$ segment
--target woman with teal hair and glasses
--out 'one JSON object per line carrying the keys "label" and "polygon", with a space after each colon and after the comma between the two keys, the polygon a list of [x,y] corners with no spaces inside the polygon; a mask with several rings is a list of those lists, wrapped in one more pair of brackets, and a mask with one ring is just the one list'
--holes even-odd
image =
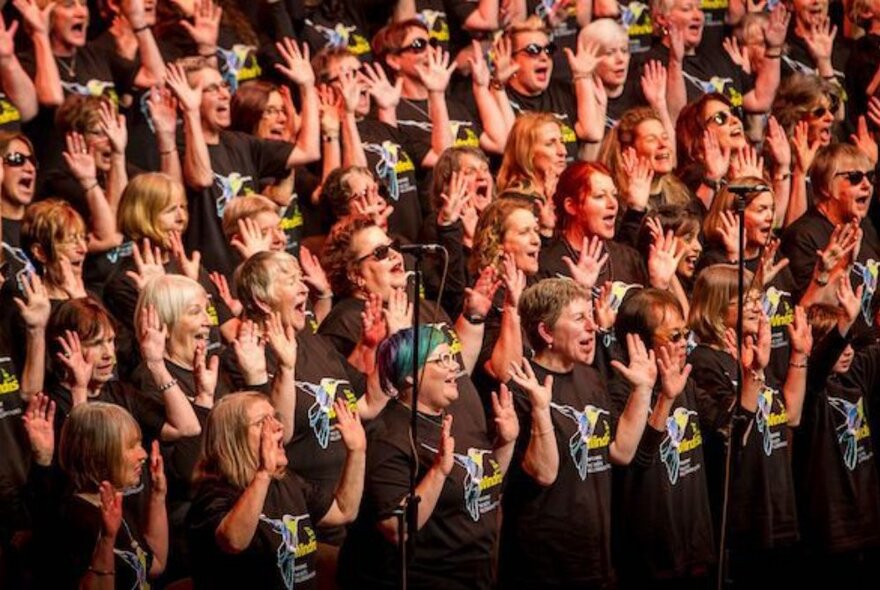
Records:
{"label": "woman with teal hair and glasses", "polygon": [[[408,564],[410,588],[472,589],[492,587],[492,553],[498,528],[500,487],[511,459],[519,428],[510,393],[503,386],[499,395],[492,393],[496,435],[493,441],[487,430],[470,427],[473,422],[457,415],[459,365],[444,332],[430,325],[418,329],[407,328],[394,333],[378,347],[377,364],[382,387],[392,398],[374,422],[368,443],[368,466],[361,512],[343,546],[339,570],[344,588],[396,588],[398,567],[398,520],[396,515],[407,493],[414,449],[418,463],[416,494],[420,497],[415,555]],[[417,406],[417,437],[411,437],[410,424],[413,399],[412,373],[415,335],[418,339],[419,392]]]}

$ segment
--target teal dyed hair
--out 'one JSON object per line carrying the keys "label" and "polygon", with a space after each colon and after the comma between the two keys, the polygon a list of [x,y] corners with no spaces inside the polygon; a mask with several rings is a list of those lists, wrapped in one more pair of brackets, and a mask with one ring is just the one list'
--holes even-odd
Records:
{"label": "teal dyed hair", "polygon": [[[381,388],[389,395],[393,397],[398,396],[407,376],[411,375],[413,360],[413,327],[399,331],[381,343],[377,352],[377,359]],[[424,367],[426,360],[435,349],[442,344],[447,343],[447,338],[443,331],[433,326],[420,326],[418,335],[419,355],[418,370]]]}

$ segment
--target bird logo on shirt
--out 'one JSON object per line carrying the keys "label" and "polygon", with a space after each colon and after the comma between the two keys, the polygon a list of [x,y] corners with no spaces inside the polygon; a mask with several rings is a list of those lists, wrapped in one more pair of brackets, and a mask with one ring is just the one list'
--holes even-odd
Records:
{"label": "bird logo on shirt", "polygon": [[215,184],[219,186],[221,193],[216,202],[218,217],[222,217],[227,203],[238,195],[245,189],[247,184],[253,182],[252,176],[242,176],[239,172],[234,172],[226,176],[213,172]]}
{"label": "bird logo on shirt", "polygon": [[764,294],[762,301],[762,306],[766,317],[771,318],[776,315],[780,304],[783,299],[784,298],[792,296],[790,292],[780,290],[774,287],[768,287]]}
{"label": "bird logo on shirt", "polygon": [[878,280],[878,275],[880,275],[880,261],[876,261],[872,259],[868,259],[863,263],[854,262],[852,272],[858,274],[863,286],[861,305],[862,314],[865,321],[869,324],[871,323],[871,302],[876,291]]}
{"label": "bird logo on shirt", "polygon": [[[465,506],[472,519],[476,522],[480,520],[479,499],[483,490],[484,470],[484,456],[489,454],[493,451],[471,447],[467,449],[467,454],[453,453],[454,463],[463,469],[467,473],[463,482]],[[422,447],[436,454],[439,450],[425,443],[421,443]],[[501,470],[496,461],[491,461],[496,473]]]}
{"label": "bird logo on shirt", "polygon": [[630,284],[620,281],[613,281],[611,285],[611,291],[609,307],[615,314],[617,312],[627,294],[631,289],[638,288],[642,288],[642,285],[638,284]]}
{"label": "bird logo on shirt", "polygon": [[675,409],[672,415],[667,418],[666,423],[666,428],[667,436],[661,444],[659,449],[661,459],[666,467],[670,483],[674,485],[677,483],[680,471],[680,446],[686,434],[688,425],[690,421],[690,416],[696,416],[697,412],[681,407]]}
{"label": "bird logo on shirt", "polygon": [[415,17],[424,24],[428,31],[430,38],[436,39],[444,42],[449,40],[449,30],[445,12],[427,9],[423,9]]}
{"label": "bird logo on shirt", "polygon": [[320,447],[326,449],[329,443],[331,431],[330,423],[335,414],[333,406],[337,393],[341,391],[341,387],[348,384],[348,381],[329,378],[323,378],[318,385],[305,381],[296,381],[296,386],[314,398],[315,402],[308,410],[309,423]]}
{"label": "bird logo on shirt", "polygon": [[627,28],[639,22],[643,14],[648,14],[649,10],[649,6],[639,1],[635,1],[624,5],[622,5],[621,22],[622,25]]}
{"label": "bird logo on shirt", "polygon": [[141,547],[133,542],[133,547],[134,551],[130,551],[113,548],[114,555],[129,567],[135,573],[136,581],[132,586],[132,590],[143,588],[149,588],[147,581],[147,558],[145,553]]}
{"label": "bird logo on shirt", "polygon": [[69,93],[96,97],[103,96],[106,92],[115,105],[119,102],[115,90],[115,86],[113,82],[102,81],[94,79],[90,79],[86,84],[81,84],[77,82],[70,82],[62,81],[61,83],[64,90]]}
{"label": "bird logo on shirt", "polygon": [[[270,526],[275,533],[281,536],[282,540],[276,551],[277,564],[286,589],[290,590],[294,588],[296,559],[317,550],[316,536],[311,527],[303,526],[300,530],[300,522],[309,519],[308,515],[297,516],[283,515],[281,519],[272,519],[261,513],[259,519]],[[300,544],[300,538],[303,534],[308,540],[304,543]]]}
{"label": "bird logo on shirt", "polygon": [[364,150],[379,155],[379,160],[375,167],[376,174],[382,180],[386,187],[389,197],[394,201],[398,201],[400,196],[400,190],[397,167],[401,160],[400,153],[400,146],[393,142],[386,140],[379,144],[364,144]]}
{"label": "bird logo on shirt", "polygon": [[763,434],[763,448],[765,455],[770,456],[772,452],[772,441],[770,425],[770,420],[772,409],[774,390],[768,387],[763,387],[758,395],[757,406],[756,421],[759,432]]}
{"label": "bird logo on shirt", "polygon": [[346,26],[341,23],[337,23],[333,29],[312,22],[306,18],[305,23],[312,27],[323,36],[328,46],[335,48],[347,48],[356,55],[366,53],[370,48],[369,44],[364,37],[355,33],[357,26]]}
{"label": "bird logo on shirt", "polygon": [[844,448],[843,453],[844,463],[851,472],[855,467],[857,462],[857,441],[869,433],[865,420],[863,397],[854,403],[842,398],[828,396],[828,401],[832,408],[845,418],[844,423],[836,427],[839,442]]}
{"label": "bird logo on shirt", "polygon": [[232,92],[236,90],[239,82],[257,78],[262,73],[260,68],[253,56],[256,49],[254,46],[243,44],[235,44],[228,50],[220,47],[216,48],[221,64],[226,67],[221,67],[221,71],[225,72],[224,78],[230,83],[230,87]]}
{"label": "bird logo on shirt", "polygon": [[[570,406],[551,402],[551,407],[576,423],[578,431],[570,437],[569,442],[570,453],[581,479],[585,481],[588,470],[588,459],[591,442],[598,424],[600,416],[609,414],[609,412],[589,404],[584,407],[582,412]],[[607,431],[607,420],[605,423]]]}

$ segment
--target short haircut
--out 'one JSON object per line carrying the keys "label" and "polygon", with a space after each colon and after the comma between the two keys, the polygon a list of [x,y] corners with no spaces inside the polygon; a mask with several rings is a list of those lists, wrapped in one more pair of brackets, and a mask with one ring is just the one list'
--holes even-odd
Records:
{"label": "short haircut", "polygon": [[48,264],[58,260],[57,246],[78,233],[86,233],[86,225],[79,213],[67,202],[60,199],[47,199],[29,205],[26,209],[21,228],[21,237],[22,247],[30,257],[32,247],[37,244],[43,249]]}
{"label": "short haircut", "polygon": [[461,160],[466,155],[470,155],[484,163],[489,163],[486,155],[480,148],[465,146],[448,148],[441,153],[433,169],[429,194],[429,202],[435,211],[439,210],[443,205],[441,196],[447,188],[453,173],[461,170]]}
{"label": "short haircut", "polygon": [[231,121],[230,130],[251,134],[255,133],[262,118],[271,93],[280,91],[276,84],[263,80],[251,80],[240,84],[232,98],[231,105]]}
{"label": "short haircut", "polygon": [[197,282],[183,275],[171,274],[166,274],[154,278],[149,281],[139,295],[135,312],[134,326],[139,326],[143,312],[150,305],[154,306],[161,322],[170,329],[182,316],[186,308],[194,298],[200,295],[207,295],[203,287]]}
{"label": "short haircut", "polygon": [[149,239],[156,246],[168,247],[168,234],[158,226],[159,215],[177,199],[183,203],[186,211],[186,201],[185,190],[182,184],[168,175],[160,172],[151,172],[138,175],[131,179],[123,192],[117,213],[118,224],[121,232],[130,239],[138,242],[145,238]]}
{"label": "short haircut", "polygon": [[873,168],[867,155],[854,145],[843,143],[836,143],[821,148],[815,156],[810,173],[810,177],[814,198],[819,201],[826,201],[831,197],[827,192],[835,176],[846,164],[853,165],[861,165],[869,169]]}
{"label": "short haircut", "polygon": [[[619,308],[615,324],[615,334],[618,342],[625,343],[627,334],[635,334],[640,337],[648,349],[652,348],[653,339],[659,328],[666,323],[670,312],[675,312],[684,320],[684,315],[680,304],[674,295],[668,291],[651,288],[637,289],[623,301]],[[622,353],[626,356],[626,347],[622,346]]]}
{"label": "short haircut", "polygon": [[61,369],[55,363],[56,353],[63,352],[57,339],[63,337],[66,331],[75,332],[83,344],[94,340],[102,335],[106,336],[109,332],[116,333],[116,325],[112,316],[106,309],[101,302],[90,296],[83,298],[70,299],[63,302],[53,310],[47,327],[46,336],[49,352],[49,358],[53,361],[54,369]]}
{"label": "short haircut", "polygon": [[371,43],[371,48],[372,52],[377,59],[381,61],[389,54],[398,51],[402,47],[407,34],[410,29],[415,28],[421,29],[427,34],[429,29],[423,22],[416,18],[412,18],[397,22],[393,22],[380,29],[373,37]]}
{"label": "short haircut", "polygon": [[[406,382],[406,378],[412,374],[414,347],[414,336],[415,332],[413,328],[407,328],[397,332],[382,342],[378,348],[376,361],[382,390],[392,397],[397,397],[403,389]],[[437,327],[431,326],[420,326],[418,334],[419,355],[418,360],[418,369],[421,370],[430,354],[440,345],[448,343],[445,333]]]}
{"label": "short haircut", "polygon": [[332,62],[348,57],[358,58],[346,47],[342,47],[328,46],[318,51],[312,60],[312,66],[318,82],[328,83],[330,78],[329,69]]}
{"label": "short haircut", "polygon": [[263,320],[267,315],[262,306],[273,304],[272,289],[273,281],[281,273],[292,272],[297,274],[301,273],[298,261],[290,253],[282,252],[263,251],[253,255],[242,263],[236,271],[234,280],[236,294],[243,307],[245,317],[254,320]]}
{"label": "short haircut", "polygon": [[349,273],[355,260],[352,245],[355,236],[360,232],[368,228],[377,226],[372,220],[357,216],[353,216],[342,220],[334,225],[323,245],[321,262],[332,288],[333,293],[342,297],[348,296],[352,291],[353,284],[349,279]]}
{"label": "short haircut", "polygon": [[570,278],[549,278],[541,281],[525,289],[520,298],[518,307],[523,329],[533,349],[539,353],[547,347],[547,342],[541,337],[539,329],[542,324],[548,330],[552,329],[555,325],[565,307],[573,301],[581,298],[591,301],[590,297],[586,289]]}
{"label": "short haircut", "polygon": [[252,218],[263,212],[278,213],[278,205],[265,196],[257,194],[249,194],[232,199],[228,201],[225,207],[222,219],[222,229],[225,239],[230,240],[239,232],[238,221]]}
{"label": "short haircut", "polygon": [[69,94],[58,108],[55,115],[56,132],[63,134],[70,132],[84,133],[100,124],[100,112],[103,104],[109,104],[115,112],[115,107],[109,99],[103,96],[95,96],[76,94]]}

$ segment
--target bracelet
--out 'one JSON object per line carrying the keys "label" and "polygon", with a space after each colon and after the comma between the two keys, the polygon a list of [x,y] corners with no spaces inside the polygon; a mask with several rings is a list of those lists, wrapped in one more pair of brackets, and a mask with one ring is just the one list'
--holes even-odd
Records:
{"label": "bracelet", "polygon": [[592,74],[586,74],[580,73],[578,74],[573,75],[572,80],[575,81],[591,78]]}
{"label": "bracelet", "polygon": [[315,297],[319,300],[323,300],[332,299],[334,295],[332,291],[326,294],[319,294]]}
{"label": "bracelet", "polygon": [[797,363],[793,361],[789,363],[789,367],[794,368],[803,369],[807,368],[808,363],[805,361],[801,363]]}
{"label": "bracelet", "polygon": [[773,180],[776,181],[782,181],[790,179],[792,177],[792,173],[790,171],[785,173],[774,175]]}
{"label": "bracelet", "polygon": [[172,379],[172,380],[165,384],[158,387],[158,392],[163,393],[168,390],[174,387],[178,384],[178,380],[176,379]]}
{"label": "bracelet", "polygon": [[493,90],[499,91],[504,89],[505,85],[495,78],[491,78],[489,83],[489,87]]}
{"label": "bracelet", "polygon": [[531,434],[534,436],[543,436],[551,434],[554,434],[554,429],[552,428],[548,430],[540,430],[532,429]]}
{"label": "bracelet", "polygon": [[97,576],[115,576],[115,570],[100,570],[93,567],[89,565],[88,571],[92,573]]}
{"label": "bracelet", "polygon": [[713,180],[703,177],[701,181],[703,185],[708,187],[712,189],[716,192],[720,190],[725,183],[724,179],[717,180]]}
{"label": "bracelet", "polygon": [[777,54],[771,54],[765,53],[765,58],[768,59],[781,59],[782,56],[781,53]]}
{"label": "bracelet", "polygon": [[749,371],[753,379],[757,382],[761,383],[765,383],[766,379],[763,370],[759,371],[751,369]]}
{"label": "bracelet", "polygon": [[135,34],[142,32],[150,28],[149,25],[142,25],[142,26],[135,28],[132,29]]}
{"label": "bracelet", "polygon": [[176,146],[170,149],[162,151],[159,152],[161,157],[162,156],[169,155],[178,151]]}
{"label": "bracelet", "polygon": [[463,316],[468,323],[472,325],[481,325],[485,323],[487,318],[485,316],[481,316],[474,314],[464,313]]}
{"label": "bracelet", "polygon": [[83,189],[85,193],[87,193],[95,189],[95,188],[99,187],[99,183],[96,179],[93,184],[92,184],[86,188]]}

